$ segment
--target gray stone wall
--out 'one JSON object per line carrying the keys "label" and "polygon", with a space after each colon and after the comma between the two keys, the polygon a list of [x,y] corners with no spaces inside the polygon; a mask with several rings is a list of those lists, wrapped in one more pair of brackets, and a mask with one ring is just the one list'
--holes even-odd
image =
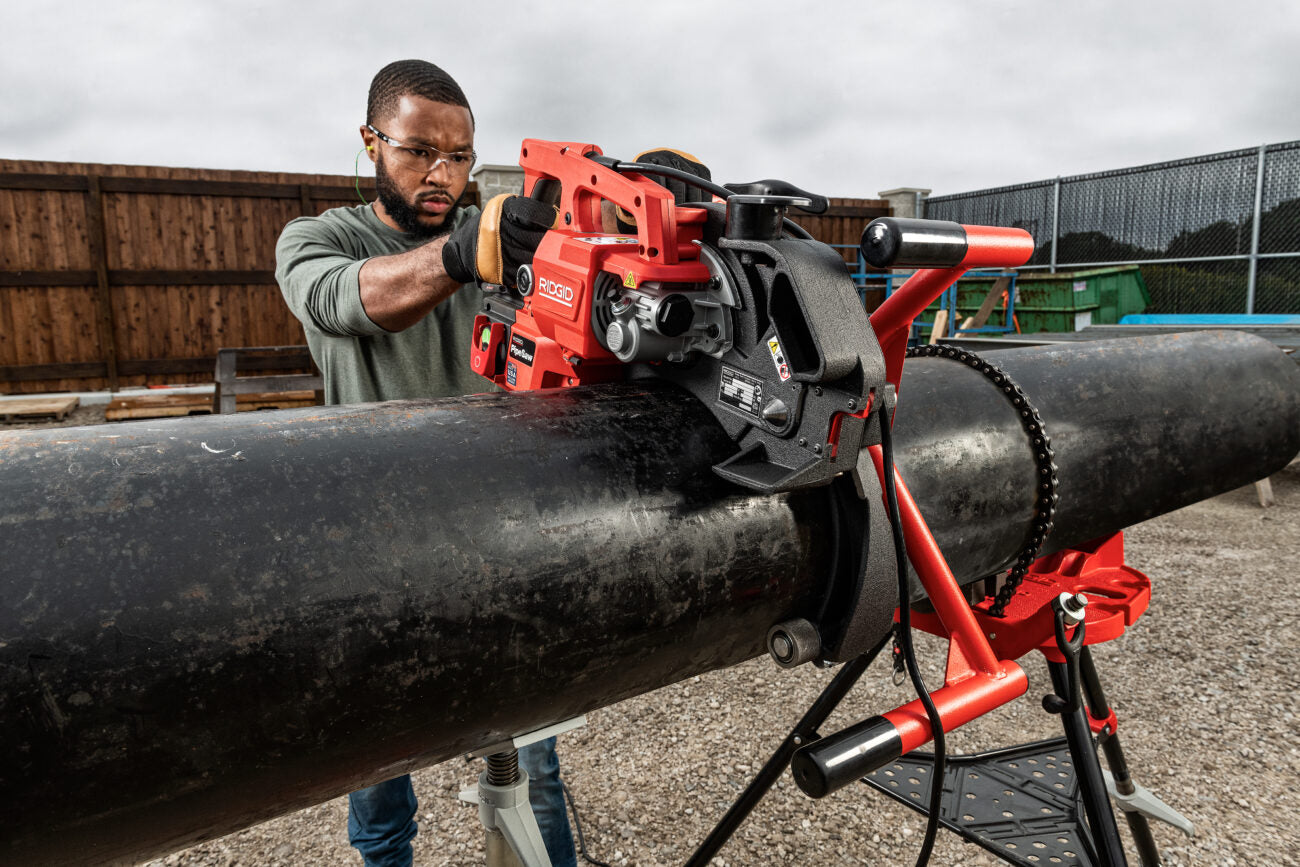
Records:
{"label": "gray stone wall", "polygon": [[475,169],[470,177],[479,185],[480,201],[485,203],[498,194],[520,194],[523,188],[524,170],[516,165],[483,164]]}
{"label": "gray stone wall", "polygon": [[930,189],[910,187],[902,187],[879,192],[880,198],[889,200],[893,217],[906,218],[912,218],[922,216],[917,211],[918,200],[922,201],[931,191]]}

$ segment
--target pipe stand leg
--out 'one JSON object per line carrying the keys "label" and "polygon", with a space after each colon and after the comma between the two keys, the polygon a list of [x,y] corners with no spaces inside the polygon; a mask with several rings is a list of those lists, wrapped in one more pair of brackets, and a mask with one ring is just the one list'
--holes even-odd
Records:
{"label": "pipe stand leg", "polygon": [[[1110,708],[1101,685],[1090,649],[1085,646],[1080,652],[1080,666],[1083,694],[1091,715],[1095,719],[1107,719],[1110,715]],[[1099,737],[1099,742],[1114,780],[1116,791],[1121,795],[1132,795],[1136,791],[1117,732],[1106,732]],[[1125,816],[1143,867],[1160,867],[1161,862],[1158,849],[1147,816],[1135,810],[1125,810]]]}
{"label": "pipe stand leg", "polygon": [[686,863],[686,867],[702,867],[711,861],[766,794],[789,765],[795,751],[814,737],[817,729],[836,708],[887,644],[892,636],[892,630],[871,650],[845,664],[810,707],[773,754]]}
{"label": "pipe stand leg", "polygon": [[[1097,752],[1084,708],[1081,704],[1072,711],[1067,710],[1060,714],[1081,792],[1088,823],[1096,849],[1097,863],[1102,867],[1127,867],[1128,863],[1120,839],[1117,825],[1109,799]],[[1048,665],[1056,695],[1069,696],[1071,689],[1067,664],[1049,661]]]}

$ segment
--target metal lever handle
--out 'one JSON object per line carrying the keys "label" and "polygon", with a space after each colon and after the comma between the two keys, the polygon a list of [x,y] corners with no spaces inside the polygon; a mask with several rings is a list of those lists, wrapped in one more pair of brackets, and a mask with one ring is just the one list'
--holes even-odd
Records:
{"label": "metal lever handle", "polygon": [[786,181],[770,179],[741,184],[737,183],[725,184],[725,188],[738,196],[779,197],[786,200],[786,204],[793,205],[810,214],[823,214],[829,209],[829,201],[827,197],[808,192]]}

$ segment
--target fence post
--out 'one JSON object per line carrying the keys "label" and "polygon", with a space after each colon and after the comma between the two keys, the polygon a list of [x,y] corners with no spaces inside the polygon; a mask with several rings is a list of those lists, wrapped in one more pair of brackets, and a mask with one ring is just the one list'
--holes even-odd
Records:
{"label": "fence post", "polygon": [[89,175],[86,202],[87,236],[91,261],[96,275],[96,297],[99,325],[99,335],[105,358],[110,393],[119,391],[118,352],[115,328],[113,318],[112,298],[107,271],[107,240],[100,180],[98,175]]}
{"label": "fence post", "polygon": [[1262,200],[1267,152],[1267,145],[1262,143],[1259,147],[1257,162],[1257,171],[1252,226],[1251,247],[1248,271],[1246,306],[1246,315],[1254,314],[1258,262],[1261,230]]}
{"label": "fence post", "polygon": [[1054,180],[1050,258],[1050,273],[1055,273],[1057,269],[1057,244],[1059,224],[1060,193],[1061,187],[1061,179],[1059,176]]}

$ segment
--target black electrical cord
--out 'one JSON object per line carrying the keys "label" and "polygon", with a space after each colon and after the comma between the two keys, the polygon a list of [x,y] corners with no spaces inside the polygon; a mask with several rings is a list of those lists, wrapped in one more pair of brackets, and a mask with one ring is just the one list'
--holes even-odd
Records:
{"label": "black electrical cord", "polygon": [[[609,166],[614,170],[620,172],[633,172],[641,174],[657,174],[673,178],[724,199],[733,196],[735,192],[713,182],[704,179],[683,170],[646,163],[618,161]],[[785,231],[803,240],[814,240],[813,236],[801,226],[786,217],[782,222]]]}
{"label": "black electrical cord", "polygon": [[923,867],[928,863],[937,834],[946,765],[945,741],[941,718],[924,683],[916,658],[911,636],[910,595],[908,586],[906,553],[895,482],[891,424],[887,412],[882,409],[880,417],[883,480],[886,496],[888,518],[891,526],[897,563],[899,594],[899,623],[897,635],[905,663],[916,693],[924,706],[933,733],[934,763],[930,794],[930,806],[922,848],[916,862],[917,867]]}
{"label": "black electrical cord", "polygon": [[735,194],[721,185],[693,174],[687,171],[657,164],[621,161],[615,161],[611,167],[617,172],[631,172],[641,174],[657,174],[671,177],[724,199]]}
{"label": "black electrical cord", "polygon": [[573,824],[578,840],[580,854],[585,861],[597,867],[612,867],[608,863],[598,860],[589,855],[586,846],[585,838],[576,804],[568,786],[561,780],[562,791],[568,803],[573,819]]}

